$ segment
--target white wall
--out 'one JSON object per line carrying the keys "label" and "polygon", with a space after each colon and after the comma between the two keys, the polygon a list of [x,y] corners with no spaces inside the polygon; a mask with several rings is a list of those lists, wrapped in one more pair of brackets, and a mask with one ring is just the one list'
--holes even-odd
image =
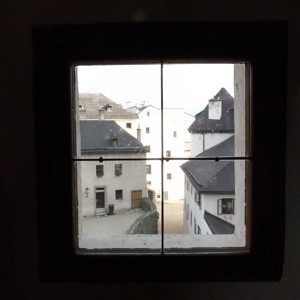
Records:
{"label": "white wall", "polygon": [[[205,134],[199,133],[191,133],[191,157],[194,157],[206,150],[207,150],[212,147],[227,139],[233,135],[233,133],[221,133],[215,132],[217,133],[203,133]],[[203,148],[204,145],[204,150]]]}

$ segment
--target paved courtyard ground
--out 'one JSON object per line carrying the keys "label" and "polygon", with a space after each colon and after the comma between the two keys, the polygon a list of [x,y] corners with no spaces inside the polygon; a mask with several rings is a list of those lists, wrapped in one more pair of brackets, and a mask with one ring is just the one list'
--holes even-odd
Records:
{"label": "paved courtyard ground", "polygon": [[[183,232],[183,201],[165,201],[164,204],[164,233],[167,234],[182,234]],[[159,221],[159,233],[161,233],[161,202],[157,202],[156,205],[160,216]]]}
{"label": "paved courtyard ground", "polygon": [[121,214],[110,215],[97,217],[87,217],[82,220],[82,235],[97,234],[125,234],[129,228],[132,223],[146,212],[140,209],[136,209],[131,211]]}
{"label": "paved courtyard ground", "polygon": [[[123,214],[119,214],[97,217],[87,217],[82,220],[82,235],[97,234],[125,234],[126,232],[134,221],[145,213],[142,209],[136,209],[135,210],[127,212]],[[183,234],[183,201],[169,202],[169,201],[164,203],[164,230],[166,234]],[[161,233],[161,202],[156,202],[157,209],[159,213],[158,232]]]}

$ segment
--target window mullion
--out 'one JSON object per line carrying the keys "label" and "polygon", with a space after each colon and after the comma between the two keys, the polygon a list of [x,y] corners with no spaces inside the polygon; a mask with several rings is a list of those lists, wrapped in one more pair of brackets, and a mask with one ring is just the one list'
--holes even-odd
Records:
{"label": "window mullion", "polygon": [[161,62],[161,110],[161,200],[161,249],[161,253],[164,254],[164,163],[163,159],[164,147],[164,141],[163,136],[164,128],[163,103],[163,62]]}

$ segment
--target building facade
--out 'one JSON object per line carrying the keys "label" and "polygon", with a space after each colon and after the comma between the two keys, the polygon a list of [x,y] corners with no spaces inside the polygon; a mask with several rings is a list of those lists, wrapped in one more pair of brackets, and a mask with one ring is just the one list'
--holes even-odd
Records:
{"label": "building facade", "polygon": [[81,201],[79,204],[79,210],[83,217],[116,213],[122,211],[141,207],[141,199],[147,196],[146,177],[146,164],[145,160],[130,161],[133,158],[145,158],[145,149],[142,143],[119,126],[115,121],[103,120],[80,120],[80,127],[81,153],[81,158],[88,159],[95,159],[95,161],[83,161],[77,163],[77,174],[79,174],[79,193],[81,193]]}
{"label": "building facade", "polygon": [[243,175],[244,165],[240,166],[241,163],[233,160],[205,160],[209,157],[212,158],[225,156],[232,158],[235,154],[236,143],[235,138],[234,110],[235,106],[234,99],[223,87],[209,102],[205,109],[195,116],[195,120],[189,128],[191,135],[191,156],[200,160],[191,160],[182,165],[181,167],[185,175],[184,204],[185,215],[184,216],[184,232],[190,234],[233,234],[237,232],[244,232],[245,198],[241,197],[236,198],[236,178],[238,175],[240,181],[245,181]]}

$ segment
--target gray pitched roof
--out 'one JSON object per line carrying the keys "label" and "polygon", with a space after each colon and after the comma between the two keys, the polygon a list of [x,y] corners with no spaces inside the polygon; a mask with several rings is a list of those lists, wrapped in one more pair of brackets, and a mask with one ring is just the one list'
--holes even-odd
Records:
{"label": "gray pitched roof", "polygon": [[82,105],[83,107],[86,111],[86,115],[87,119],[99,119],[99,109],[104,106],[104,105],[109,104],[113,106],[112,112],[105,111],[104,114],[104,118],[107,119],[135,119],[138,117],[137,116],[127,111],[120,105],[108,98],[102,94],[101,93],[97,94],[83,93],[79,94],[79,105]]}
{"label": "gray pitched roof", "polygon": [[[115,121],[105,120],[80,120],[81,146],[82,154],[89,154],[112,153],[135,153],[140,152],[144,153],[145,151],[143,144],[125,130],[120,127]],[[117,140],[114,145],[113,140]]]}
{"label": "gray pitched roof", "polygon": [[[234,194],[235,189],[234,166],[234,161],[228,161],[200,160],[192,160],[183,164],[181,167],[184,172],[191,182],[194,187],[198,193],[209,194],[207,193],[214,194],[222,193],[227,194]],[[234,135],[226,140],[196,156],[196,158],[209,157],[234,156]]]}
{"label": "gray pitched roof", "polygon": [[204,213],[204,218],[213,234],[233,234],[235,230],[235,226],[232,224],[223,220],[220,218],[206,211]]}
{"label": "gray pitched roof", "polygon": [[206,106],[204,110],[199,113],[195,115],[195,120],[188,129],[189,131],[194,133],[201,132],[234,132],[234,98],[229,94],[225,88],[223,88],[213,97],[216,99],[220,99],[222,104],[222,114],[220,120],[209,119],[208,117],[209,105]]}

